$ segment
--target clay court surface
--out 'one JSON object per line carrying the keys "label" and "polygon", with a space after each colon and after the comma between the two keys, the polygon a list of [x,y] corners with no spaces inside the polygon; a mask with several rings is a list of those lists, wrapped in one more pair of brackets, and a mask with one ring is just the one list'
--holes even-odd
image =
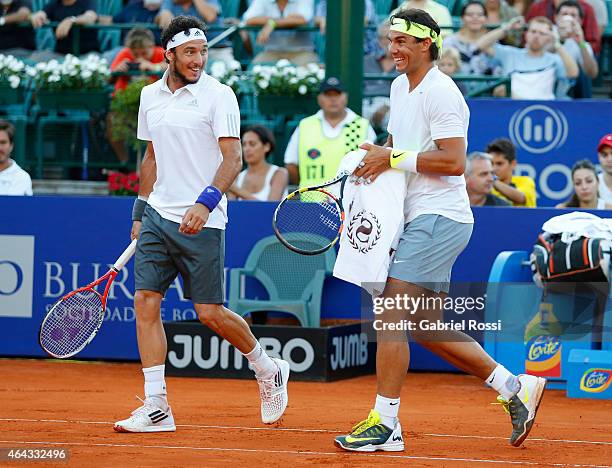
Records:
{"label": "clay court surface", "polygon": [[604,466],[612,464],[612,401],[569,400],[562,391],[546,391],[535,428],[522,448],[511,448],[506,441],[511,428],[508,417],[494,401],[495,394],[472,377],[443,374],[409,374],[404,390],[400,414],[407,446],[406,452],[366,454],[342,452],[332,444],[333,437],[347,430],[351,424],[366,417],[375,396],[375,378],[370,376],[332,383],[289,382],[289,406],[281,426],[271,427],[260,424],[256,381],[185,378],[166,378],[177,427],[177,433],[139,434],[119,434],[112,431],[112,422],[125,417],[140,404],[134,395],[142,395],[142,373],[138,364],[130,364],[0,359],[2,406],[0,410],[0,447],[62,447],[70,450],[70,462],[50,463],[0,462],[1,466],[141,466],[164,467],[205,466],[293,466],[308,465],[347,466],[400,466]]}

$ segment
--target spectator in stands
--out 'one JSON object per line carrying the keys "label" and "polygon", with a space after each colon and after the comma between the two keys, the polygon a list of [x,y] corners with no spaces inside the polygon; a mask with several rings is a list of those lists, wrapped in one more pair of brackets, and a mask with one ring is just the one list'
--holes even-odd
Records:
{"label": "spectator in stands", "polygon": [[[117,55],[111,64],[110,68],[112,72],[126,72],[138,70],[144,72],[163,72],[167,67],[163,48],[155,45],[154,35],[150,30],[142,28],[135,28],[129,31],[125,42],[125,46]],[[127,151],[125,142],[121,140],[115,140],[113,137],[113,112],[107,114],[107,128],[106,136],[116,154],[119,161],[123,164],[127,164],[129,159],[129,155]],[[120,76],[112,78],[115,80],[115,91],[125,89],[131,80],[144,78],[141,76]],[[152,82],[156,79],[152,77]]]}
{"label": "spectator in stands", "polygon": [[600,37],[602,36],[607,26],[609,21],[608,12],[605,0],[586,0],[588,4],[590,4],[593,9],[595,13],[596,20],[599,28]]}
{"label": "spectator in stands", "polygon": [[533,1],[534,0],[508,0],[508,4],[520,15],[524,16],[529,9]]}
{"label": "spectator in stands", "polygon": [[[221,8],[219,0],[163,0],[160,10],[156,20],[159,26],[163,29],[167,27],[172,19],[177,16],[192,16],[199,18],[205,22],[207,26],[222,27],[223,21]],[[208,56],[211,63],[214,61],[222,61],[228,64],[234,61],[233,51],[230,41],[226,39],[208,49]],[[209,42],[222,33],[222,30],[205,32]]]}
{"label": "spectator in stands", "polygon": [[[153,34],[150,30],[142,28],[135,28],[130,30],[126,38],[125,47],[119,52],[110,66],[111,72],[121,72],[126,73],[130,71],[153,72],[161,73],[167,68],[167,64],[164,59],[164,49],[155,45],[155,39]],[[141,76],[120,76],[115,78],[115,90],[124,89],[134,77],[140,80]]]}
{"label": "spectator in stands", "polygon": [[[390,108],[389,101],[391,80],[364,80],[363,117],[369,120],[376,131],[381,132],[385,131],[387,126]],[[388,47],[389,41],[388,37],[390,26],[389,21],[385,21],[377,27],[377,36],[380,46],[376,52],[369,54],[364,57],[364,73],[369,73],[382,74],[392,76],[397,76],[398,74],[395,67],[395,63]]]}
{"label": "spectator in stands", "polygon": [[444,35],[452,30],[452,17],[447,7],[433,0],[406,0],[397,7],[391,14],[391,16],[400,10],[411,9],[418,9],[426,11],[435,21],[442,30],[442,35]]}
{"label": "spectator in stands", "polygon": [[0,53],[17,57],[22,58],[29,56],[36,47],[34,33],[31,29],[17,26],[18,23],[27,22],[31,12],[31,0],[2,0],[0,3]]}
{"label": "spectator in stands", "polygon": [[[55,53],[64,55],[70,53],[74,53],[72,39],[74,33],[73,28],[74,25],[81,26],[95,23],[97,19],[94,0],[52,0],[43,7],[43,9],[32,14],[30,19],[32,26],[36,29],[41,27],[49,22],[59,22],[55,32],[56,42]],[[95,51],[99,51],[97,35],[98,31],[94,29],[82,28],[80,32],[79,53],[84,54]],[[35,54],[32,58],[39,59],[47,59],[49,56]]]}
{"label": "spectator in stands", "polygon": [[532,207],[536,207],[536,196],[535,183],[533,179],[527,176],[517,176],[512,174],[517,165],[516,154],[516,149],[510,140],[504,138],[500,138],[491,142],[486,148],[486,153],[491,154],[494,171],[496,176],[496,180],[494,180],[492,193],[509,201],[515,206]]}
{"label": "spectator in stands", "polygon": [[15,161],[10,158],[14,145],[14,140],[15,128],[9,121],[0,120],[0,195],[32,195],[32,183],[29,174],[20,167]]}
{"label": "spectator in stands", "polygon": [[[599,54],[601,49],[601,36],[593,8],[584,0],[578,0],[584,14],[582,18],[582,26],[586,40],[590,43],[595,54]],[[564,0],[540,0],[531,5],[526,15],[526,20],[529,21],[534,18],[542,16],[546,17],[552,21],[555,21],[556,7]]]}
{"label": "spectator in stands", "polygon": [[455,49],[460,53],[461,61],[461,72],[465,74],[478,75],[493,75],[500,74],[501,68],[495,60],[485,53],[481,51],[477,44],[478,39],[487,33],[485,25],[487,17],[487,10],[483,4],[477,0],[470,0],[462,7],[461,14],[462,25],[460,30],[456,33],[444,38],[443,48],[451,47]]}
{"label": "spectator in stands", "polygon": [[301,120],[297,128],[292,135],[286,149],[284,161],[289,173],[290,184],[298,184],[302,187],[308,186],[331,179],[336,174],[340,161],[347,152],[357,149],[360,144],[367,140],[373,142],[376,138],[376,134],[367,120],[354,113],[351,109],[347,108],[348,97],[340,80],[335,77],[329,77],[321,83],[317,100],[321,109],[316,114]]}
{"label": "spectator in stands", "polygon": [[502,45],[497,43],[507,35],[508,31],[523,29],[523,23],[522,17],[518,17],[479,38],[477,42],[478,47],[501,62],[504,74],[511,75],[512,97],[516,99],[530,99],[551,100],[557,97],[566,97],[569,86],[568,78],[573,79],[577,77],[579,72],[578,65],[555,38],[552,23],[546,17],[535,17],[529,23],[526,38],[525,48],[520,48]]}
{"label": "spectator in stands", "polygon": [[557,27],[562,46],[578,65],[580,72],[575,84],[571,91],[572,98],[588,98],[592,97],[592,79],[596,78],[598,74],[598,65],[590,44],[585,41],[581,24],[582,10],[577,0],[566,0],[559,4],[556,17]]}
{"label": "spectator in stands", "polygon": [[[377,23],[377,17],[374,5],[372,0],[364,0],[365,4],[365,8],[364,23],[365,27],[364,32],[364,55],[373,54],[380,54],[381,52],[376,35],[376,31],[374,29]],[[325,35],[326,31],[327,9],[327,0],[319,0],[315,10],[314,24],[318,26],[322,35]]]}
{"label": "spectator in stands", "polygon": [[[153,24],[157,22],[157,17],[160,11],[162,0],[131,0],[117,13],[113,16],[99,16],[99,23],[104,24],[144,23],[149,23]],[[153,31],[156,43],[160,43],[160,30]],[[122,39],[124,43],[128,33],[125,29],[122,33]]]}
{"label": "spectator in stands", "polygon": [[[314,44],[311,33],[304,31],[295,31],[290,29],[310,24],[314,16],[314,0],[254,0],[244,14],[242,18],[246,25],[253,26],[262,26],[256,37],[257,45],[265,47],[253,59],[253,63],[270,62],[276,62],[281,59],[286,59],[297,65],[302,65],[319,62],[319,58],[314,49]],[[288,30],[276,30],[277,27],[288,28]]]}
{"label": "spectator in stands", "polygon": [[[518,16],[520,16],[518,12],[504,0],[485,0],[484,5],[486,9],[486,23],[490,25],[499,25],[507,22]],[[502,42],[503,44],[507,45],[522,46],[522,35],[521,31],[512,31]]]}
{"label": "spectator in stands", "polygon": [[[453,47],[447,47],[445,46],[440,54],[438,61],[438,67],[440,71],[452,78],[455,74],[460,72],[461,68],[461,59],[459,51]],[[463,95],[467,94],[467,88],[464,83],[457,81],[454,78],[453,80]]]}
{"label": "spectator in stands", "polygon": [[599,196],[599,182],[595,166],[590,160],[585,159],[576,162],[572,168],[572,181],[574,190],[570,198],[565,202],[556,205],[557,208],[570,208],[597,209],[612,209],[612,204],[607,204],[606,201]]}
{"label": "spectator in stands", "polygon": [[597,147],[599,163],[602,170],[598,177],[599,181],[599,192],[601,197],[608,203],[612,203],[612,132],[602,137]]}
{"label": "spectator in stands", "polygon": [[464,174],[466,181],[466,186],[471,206],[510,206],[509,202],[491,193],[494,181],[494,173],[490,154],[479,152],[474,152],[468,155]]}
{"label": "spectator in stands", "polygon": [[275,146],[275,140],[271,130],[258,124],[247,128],[242,135],[243,156],[247,166],[238,176],[234,184],[228,191],[230,199],[269,201],[277,201],[287,194],[288,174],[286,169],[269,163],[267,159],[273,153]]}

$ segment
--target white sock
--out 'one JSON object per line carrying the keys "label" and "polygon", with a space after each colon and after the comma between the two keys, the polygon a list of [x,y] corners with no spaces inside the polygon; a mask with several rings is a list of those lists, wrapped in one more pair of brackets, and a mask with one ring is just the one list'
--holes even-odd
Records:
{"label": "white sock", "polygon": [[392,429],[394,428],[398,418],[398,414],[400,403],[400,398],[387,398],[377,394],[376,401],[374,409],[380,414],[382,423],[386,426]]}
{"label": "white sock", "polygon": [[145,380],[144,388],[145,394],[145,399],[150,401],[166,412],[168,408],[167,399],[166,384],[164,379],[165,365],[160,365],[142,369]]}
{"label": "white sock", "polygon": [[250,353],[244,355],[252,366],[257,377],[268,378],[277,372],[278,368],[276,364],[266,353],[257,341],[255,347]]}
{"label": "white sock", "polygon": [[485,382],[507,400],[511,399],[520,389],[520,382],[517,376],[508,371],[502,364],[498,364],[491,374],[486,380]]}

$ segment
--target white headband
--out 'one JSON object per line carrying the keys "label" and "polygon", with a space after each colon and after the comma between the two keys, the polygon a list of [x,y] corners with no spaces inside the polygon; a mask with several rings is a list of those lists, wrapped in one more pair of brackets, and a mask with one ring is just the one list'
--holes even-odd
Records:
{"label": "white headband", "polygon": [[170,50],[171,49],[179,46],[189,41],[200,39],[207,41],[206,37],[204,33],[201,29],[197,28],[192,28],[187,31],[182,31],[173,36],[167,43],[166,50]]}

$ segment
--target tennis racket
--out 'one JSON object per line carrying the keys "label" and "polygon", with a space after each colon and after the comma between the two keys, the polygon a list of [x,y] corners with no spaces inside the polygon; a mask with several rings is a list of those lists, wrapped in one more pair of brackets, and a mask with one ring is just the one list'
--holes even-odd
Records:
{"label": "tennis racket", "polygon": [[[105,312],[107,298],[110,287],[118,273],[134,254],[138,240],[134,239],[106,274],[86,286],[77,289],[65,295],[55,303],[46,315],[40,327],[39,338],[40,346],[50,355],[56,358],[67,358],[75,355],[85,348],[93,339],[101,327]],[[95,288],[107,280],[103,294],[99,293]]]}
{"label": "tennis racket", "polygon": [[322,253],[333,247],[340,237],[343,228],[345,215],[341,199],[341,195],[350,172],[342,171],[335,178],[320,185],[299,189],[287,195],[276,208],[273,218],[273,229],[280,242],[289,249],[297,253],[305,255],[314,255]]}

